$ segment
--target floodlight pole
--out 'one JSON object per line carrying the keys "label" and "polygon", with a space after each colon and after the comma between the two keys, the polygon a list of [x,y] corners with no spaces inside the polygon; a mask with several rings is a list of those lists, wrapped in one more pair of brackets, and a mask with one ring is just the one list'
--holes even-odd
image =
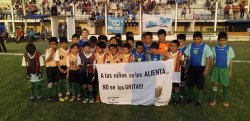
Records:
{"label": "floodlight pole", "polygon": [[[27,13],[26,15],[25,1],[26,0],[22,0],[23,14],[25,17],[26,17]],[[26,33],[27,31],[27,18],[25,18],[24,19],[25,25],[24,29],[24,33],[28,34]]]}
{"label": "floodlight pole", "polygon": [[140,1],[139,12],[139,26],[140,30],[139,28],[139,34],[141,38],[142,32],[142,3]]}
{"label": "floodlight pole", "polygon": [[[174,30],[175,31],[175,34],[174,35],[176,36],[176,32],[177,32],[177,20],[178,20],[178,2],[175,2],[176,3],[176,7],[175,8],[176,10],[175,10],[175,30]],[[172,23],[171,23],[172,24]],[[172,25],[171,25],[172,26]]]}
{"label": "floodlight pole", "polygon": [[108,31],[106,30],[108,30],[107,26],[108,28],[108,24],[107,20],[108,22],[107,18],[108,20],[107,11],[108,13],[107,8],[107,2],[105,2],[105,18],[106,16],[105,21],[105,27],[106,25],[105,29],[105,31],[106,29],[105,34],[108,35]]}
{"label": "floodlight pole", "polygon": [[15,21],[14,16],[14,11],[13,6],[14,4],[12,0],[11,3],[11,9],[12,23],[12,31],[15,32],[15,24],[14,19]]}
{"label": "floodlight pole", "polygon": [[217,26],[218,12],[218,1],[216,1],[215,8],[214,22],[214,36],[216,36]]}

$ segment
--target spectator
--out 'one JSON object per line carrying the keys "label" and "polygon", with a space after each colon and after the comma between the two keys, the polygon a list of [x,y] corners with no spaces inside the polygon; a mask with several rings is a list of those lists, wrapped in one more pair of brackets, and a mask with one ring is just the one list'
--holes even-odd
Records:
{"label": "spectator", "polygon": [[229,12],[231,8],[229,4],[227,4],[224,9],[224,18],[227,19],[229,18]]}
{"label": "spectator", "polygon": [[22,40],[24,36],[23,32],[19,27],[16,31],[18,38],[16,43],[18,43]]}
{"label": "spectator", "polygon": [[243,19],[245,11],[245,1],[242,1],[242,4],[239,5],[240,11],[240,17]]}
{"label": "spectator", "polygon": [[31,30],[30,28],[28,35],[29,33],[29,42],[31,42],[31,44],[34,40],[35,42],[35,33],[32,27]]}
{"label": "spectator", "polygon": [[2,52],[1,45],[2,47],[4,52],[7,52],[7,50],[4,43],[4,39],[3,38],[6,33],[6,30],[4,25],[0,24],[0,45],[1,43],[0,48],[0,52]]}

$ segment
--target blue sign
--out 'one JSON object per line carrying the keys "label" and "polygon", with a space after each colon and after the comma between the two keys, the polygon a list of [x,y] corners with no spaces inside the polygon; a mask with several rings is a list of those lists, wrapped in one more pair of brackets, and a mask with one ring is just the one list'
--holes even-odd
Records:
{"label": "blue sign", "polygon": [[124,18],[119,18],[108,16],[108,32],[113,33],[121,33],[119,34],[123,33],[124,29]]}

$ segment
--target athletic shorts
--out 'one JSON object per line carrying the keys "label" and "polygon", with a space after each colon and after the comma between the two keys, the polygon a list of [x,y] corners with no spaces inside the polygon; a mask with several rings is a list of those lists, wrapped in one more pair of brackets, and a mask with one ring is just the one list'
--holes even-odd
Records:
{"label": "athletic shorts", "polygon": [[224,68],[216,67],[214,66],[212,70],[211,79],[212,82],[217,82],[225,86],[227,86],[229,82],[229,68],[227,67],[228,68]]}
{"label": "athletic shorts", "polygon": [[188,87],[193,87],[195,86],[199,89],[204,89],[205,82],[203,81],[205,81],[205,77],[203,75],[204,69],[205,71],[205,66],[192,66],[190,65],[188,69],[187,78],[187,83],[186,83]]}
{"label": "athletic shorts", "polygon": [[[66,74],[65,73],[61,73],[59,69],[59,71],[58,78],[61,79],[65,79],[66,78]],[[66,70],[67,70],[67,66],[61,66],[60,65],[61,69]]]}
{"label": "athletic shorts", "polygon": [[58,81],[58,75],[59,71],[58,67],[47,67],[46,70],[47,77],[48,83],[54,83]]}
{"label": "athletic shorts", "polygon": [[70,70],[69,73],[69,82],[79,82],[79,77],[80,79],[79,75],[80,76],[79,70],[75,71],[76,70]]}
{"label": "athletic shorts", "polygon": [[92,79],[94,76],[94,74],[92,73],[88,73],[87,75],[87,72],[84,72],[80,74],[80,84],[85,84],[89,85],[93,84]]}

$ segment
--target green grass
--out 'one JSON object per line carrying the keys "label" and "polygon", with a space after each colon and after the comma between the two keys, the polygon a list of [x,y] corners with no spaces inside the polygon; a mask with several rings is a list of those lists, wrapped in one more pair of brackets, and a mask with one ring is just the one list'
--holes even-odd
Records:
{"label": "green grass", "polygon": [[[230,107],[228,108],[223,108],[222,103],[222,95],[220,92],[216,107],[210,107],[208,103],[210,98],[210,90],[211,84],[208,77],[206,86],[205,95],[203,102],[203,107],[199,108],[192,105],[182,105],[179,107],[174,107],[171,103],[167,106],[162,107],[146,106],[123,106],[100,104],[82,104],[79,102],[48,102],[44,101],[40,102],[30,102],[28,99],[28,88],[27,81],[25,78],[23,69],[21,66],[21,62],[22,56],[0,55],[0,98],[0,121],[67,121],[84,120],[88,121],[97,120],[110,121],[125,120],[148,121],[191,121],[248,121],[250,117],[250,102],[249,104],[250,97],[250,93],[249,89],[250,85],[249,74],[250,63],[234,63],[234,74],[229,86],[230,94],[229,93]],[[250,57],[248,49],[250,44],[250,42],[231,42],[228,44],[232,46],[236,54],[235,60],[246,60],[250,61]],[[16,44],[12,43],[7,43],[8,52],[15,53],[23,53],[24,51],[25,43]],[[38,42],[40,43],[36,43],[38,50],[44,53],[47,46],[47,43]],[[47,88],[46,87],[46,79],[43,80],[43,95],[46,95]],[[216,42],[209,42],[208,45],[214,45]]]}

